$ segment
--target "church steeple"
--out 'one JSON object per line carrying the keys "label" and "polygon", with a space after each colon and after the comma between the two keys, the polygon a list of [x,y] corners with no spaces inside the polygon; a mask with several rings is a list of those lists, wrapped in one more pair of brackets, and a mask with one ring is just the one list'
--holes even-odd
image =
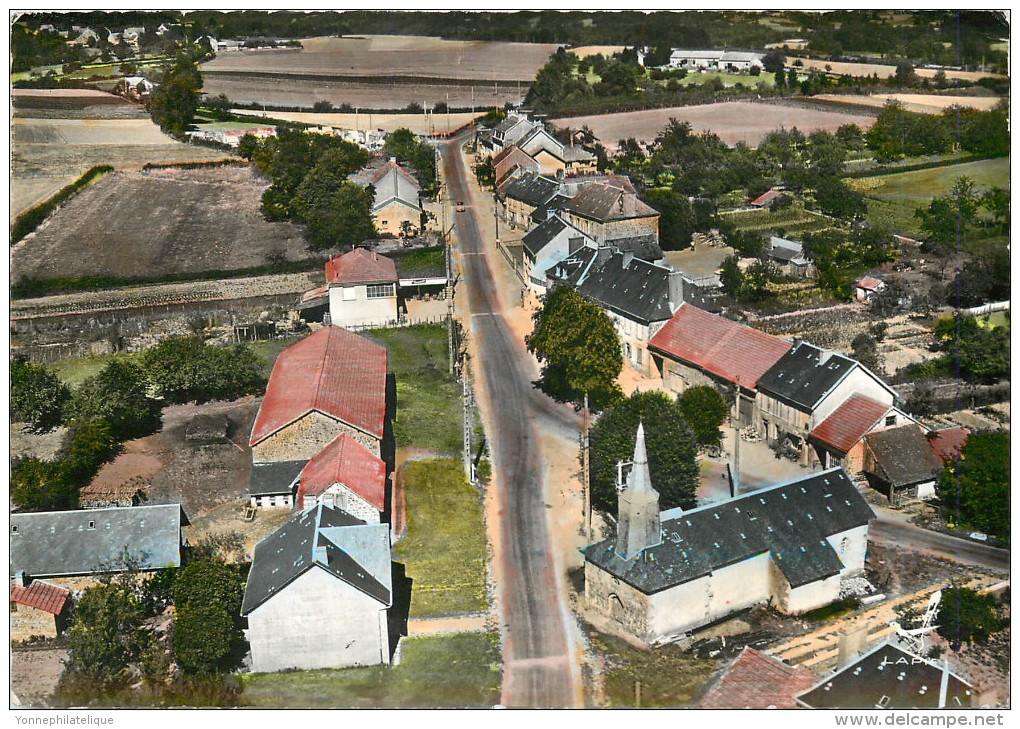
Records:
{"label": "church steeple", "polygon": [[645,549],[661,543],[661,531],[659,505],[659,495],[652,485],[648,465],[643,423],[640,423],[637,432],[632,467],[626,482],[619,491],[618,512],[618,529],[616,545],[616,554],[626,559],[632,559]]}

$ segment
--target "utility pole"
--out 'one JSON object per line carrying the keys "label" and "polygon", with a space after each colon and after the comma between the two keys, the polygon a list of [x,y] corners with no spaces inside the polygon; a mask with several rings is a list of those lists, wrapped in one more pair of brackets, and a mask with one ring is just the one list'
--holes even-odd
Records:
{"label": "utility pole", "polygon": [[731,477],[731,495],[735,497],[738,493],[739,489],[739,471],[740,467],[739,463],[740,435],[740,416],[741,394],[739,376],[736,377],[736,417],[734,425],[734,443],[733,466]]}
{"label": "utility pole", "polygon": [[590,454],[589,431],[589,415],[588,396],[587,391],[584,396],[584,410],[583,429],[581,433],[581,452],[582,470],[581,474],[583,490],[583,515],[584,523],[583,527],[586,540],[589,544],[593,542],[592,527],[592,512],[590,490]]}

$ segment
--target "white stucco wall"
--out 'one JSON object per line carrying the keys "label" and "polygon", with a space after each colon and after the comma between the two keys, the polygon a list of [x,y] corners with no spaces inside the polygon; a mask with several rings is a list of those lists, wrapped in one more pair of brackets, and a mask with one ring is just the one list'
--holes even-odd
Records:
{"label": "white stucco wall", "polygon": [[393,295],[382,298],[369,298],[366,285],[361,284],[353,286],[329,286],[330,322],[339,326],[382,325],[393,323],[397,320],[397,303],[396,288],[393,284]]}
{"label": "white stucco wall", "polygon": [[274,672],[290,668],[307,669],[385,664],[389,663],[389,650],[386,606],[316,566],[304,573],[281,591],[250,613],[248,636],[251,648],[253,672]]}
{"label": "white stucco wall", "polygon": [[891,393],[861,367],[854,367],[852,371],[830,392],[824,397],[811,414],[809,428],[813,429],[850,397],[855,394],[859,394],[889,406],[893,405],[894,398]]}
{"label": "white stucco wall", "polygon": [[829,536],[828,541],[839,557],[844,566],[840,576],[847,576],[862,571],[865,566],[868,542],[868,524]]}
{"label": "white stucco wall", "polygon": [[789,588],[787,582],[787,589],[777,601],[777,607],[783,612],[789,614],[798,614],[822,607],[833,602],[839,598],[840,576],[835,575],[825,579],[813,582],[794,588]]}

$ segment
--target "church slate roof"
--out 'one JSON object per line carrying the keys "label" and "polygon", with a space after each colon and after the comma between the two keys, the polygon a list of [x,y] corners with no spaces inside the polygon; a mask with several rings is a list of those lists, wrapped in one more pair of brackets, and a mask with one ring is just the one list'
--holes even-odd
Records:
{"label": "church slate roof", "polygon": [[750,493],[725,502],[684,512],[676,508],[662,513],[662,543],[643,550],[635,559],[627,560],[616,555],[616,535],[583,549],[586,560],[645,594],[653,594],[706,576],[715,571],[752,557],[768,554],[793,588],[839,574],[843,565],[826,538],[865,525],[876,516],[842,468],[835,468],[788,483]]}

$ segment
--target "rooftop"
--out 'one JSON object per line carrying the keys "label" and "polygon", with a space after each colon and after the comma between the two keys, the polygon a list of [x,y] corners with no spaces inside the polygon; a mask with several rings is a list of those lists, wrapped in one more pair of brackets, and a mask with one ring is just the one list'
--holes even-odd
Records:
{"label": "rooftop", "polygon": [[566,204],[565,209],[578,215],[600,222],[637,218],[659,216],[658,211],[641,201],[636,195],[606,184],[596,182],[585,186]]}
{"label": "rooftop", "polygon": [[538,207],[544,204],[557,194],[559,188],[558,183],[542,176],[532,171],[527,171],[519,176],[506,181],[500,189],[500,193],[505,197],[521,201],[533,207]]}
{"label": "rooftop", "polygon": [[253,463],[249,480],[248,491],[250,496],[262,496],[292,494],[295,483],[305,465],[305,461],[298,460],[294,461],[282,461],[263,463]]}
{"label": "rooftop", "polygon": [[342,484],[381,512],[386,509],[386,467],[384,462],[349,435],[345,433],[340,435],[309,460],[301,472],[297,507],[302,508],[304,496],[318,496],[334,484]]}
{"label": "rooftop", "polygon": [[673,316],[650,340],[650,347],[669,357],[681,360],[731,383],[739,383],[743,388],[754,389],[765,372],[791,348],[790,343],[765,333],[707,312],[686,303],[677,309]]}
{"label": "rooftop", "polygon": [[668,320],[672,314],[669,280],[672,275],[681,276],[668,269],[638,258],[631,254],[616,252],[600,266],[589,273],[578,286],[578,291],[582,296],[629,318],[646,323]]}
{"label": "rooftop", "polygon": [[62,587],[45,582],[33,581],[27,586],[20,586],[11,581],[10,590],[10,602],[44,611],[57,616],[62,612],[66,602],[70,595],[70,591]]}
{"label": "rooftop", "polygon": [[11,514],[10,575],[23,571],[32,578],[91,574],[95,572],[123,572],[129,568],[124,559],[136,560],[141,570],[151,570],[180,565],[181,528],[189,524],[179,503],[162,505]]}
{"label": "rooftop", "polygon": [[241,614],[248,615],[303,574],[314,567],[320,568],[388,607],[391,603],[391,562],[388,524],[368,524],[338,509],[322,505],[318,505],[296,515],[255,545],[253,560],[246,585]]}
{"label": "rooftop", "polygon": [[875,475],[896,488],[908,486],[932,480],[942,472],[942,464],[935,455],[921,428],[914,423],[909,424],[873,432],[864,436],[865,440],[875,457]]}
{"label": "rooftop", "polygon": [[761,376],[758,382],[758,390],[784,403],[803,411],[811,412],[821,399],[854,369],[859,366],[857,362],[834,352],[823,350],[806,342],[798,342]]}
{"label": "rooftop", "polygon": [[952,427],[934,431],[927,437],[935,455],[944,463],[955,461],[968,440],[969,432],[965,427]]}
{"label": "rooftop", "polygon": [[890,409],[889,405],[883,404],[862,395],[855,393],[810,432],[810,438],[844,453],[848,452],[870,430],[883,418]]}
{"label": "rooftop", "polygon": [[396,282],[398,278],[396,268],[393,260],[363,248],[356,248],[348,253],[331,256],[325,265],[326,280],[329,285],[344,285],[386,283]]}
{"label": "rooftop", "polygon": [[843,469],[835,468],[784,484],[740,496],[721,504],[711,505],[685,512],[675,508],[661,514],[661,544],[644,549],[637,557],[628,560],[617,555],[615,534],[583,550],[587,560],[643,593],[652,594],[708,575],[719,569],[767,553],[793,588],[836,575],[842,570],[842,563],[827,538],[839,533],[868,524],[874,514]]}
{"label": "rooftop", "polygon": [[282,350],[276,360],[252,430],[250,445],[254,446],[274,433],[310,412],[317,411],[381,439],[383,435],[386,401],[387,352],[384,347],[335,325],[328,325]]}
{"label": "rooftop", "polygon": [[706,693],[700,702],[700,709],[791,709],[798,708],[793,696],[808,689],[817,682],[817,677],[806,669],[789,665],[747,646]]}

